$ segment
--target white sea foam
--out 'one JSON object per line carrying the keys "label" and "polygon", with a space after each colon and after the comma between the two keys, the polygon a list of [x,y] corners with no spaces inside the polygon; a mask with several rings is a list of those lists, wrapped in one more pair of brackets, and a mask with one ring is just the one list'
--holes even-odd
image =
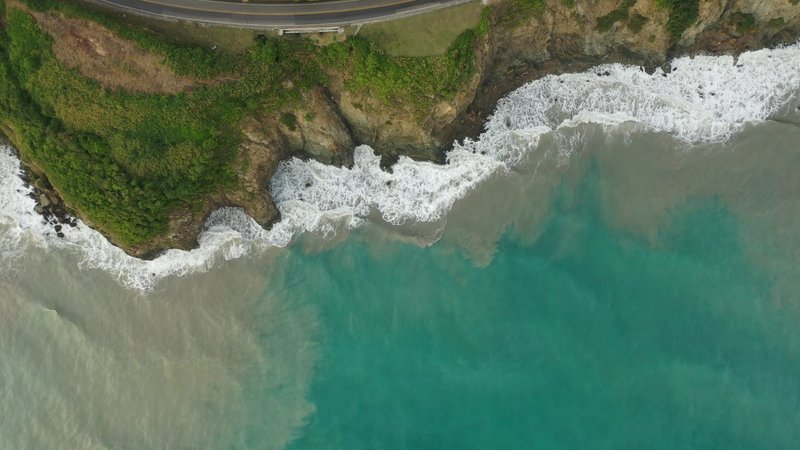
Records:
{"label": "white sea foam", "polygon": [[[211,214],[195,251],[171,250],[151,262],[131,258],[85,225],[65,229],[65,237],[60,240],[33,210],[35,205],[19,176],[18,161],[7,147],[0,149],[0,245],[4,264],[24,252],[27,245],[74,249],[82,258],[82,264],[111,272],[125,285],[148,290],[161,278],[206,270],[216,262],[276,246],[287,246],[300,231],[331,235],[340,222],[356,228],[375,210],[387,221],[395,225],[411,221],[427,222],[441,219],[459,199],[494,172],[510,170],[538,147],[539,139],[543,134],[592,122],[614,129],[624,122],[644,131],[667,133],[688,144],[727,141],[747,123],[768,119],[788,105],[796,105],[800,92],[800,44],[784,48],[751,52],[737,58],[700,56],[673,60],[671,73],[656,72],[651,75],[636,67],[606,64],[583,73],[546,77],[522,87],[501,100],[479,139],[454,145],[444,166],[401,157],[390,174],[379,169],[379,159],[367,145],[356,148],[353,168],[340,168],[294,159],[282,163],[269,186],[283,219],[267,232],[237,208],[223,208]],[[566,148],[559,149],[563,158],[569,157],[571,141],[565,138]]]}

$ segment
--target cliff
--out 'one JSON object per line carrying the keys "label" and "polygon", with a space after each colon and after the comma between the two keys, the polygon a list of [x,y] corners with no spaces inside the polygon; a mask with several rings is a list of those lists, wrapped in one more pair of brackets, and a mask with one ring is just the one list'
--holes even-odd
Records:
{"label": "cliff", "polygon": [[265,187],[281,160],[295,155],[331,164],[351,165],[353,146],[366,143],[382,156],[387,169],[399,155],[441,162],[453,141],[476,136],[498,99],[523,84],[548,74],[584,70],[599,63],[622,62],[654,69],[678,54],[731,53],[792,42],[800,35],[800,6],[790,0],[500,0],[485,7],[478,24],[457,37],[444,54],[424,57],[391,56],[368,39],[353,37],[323,46],[296,39],[260,38],[258,44],[239,56],[209,54],[195,48],[162,43],[157,37],[114,21],[113,16],[55,2],[6,0],[1,73],[6,97],[0,101],[0,124],[30,170],[48,206],[66,204],[68,210],[108,236],[116,244],[137,257],[153,257],[166,248],[192,248],[208,214],[220,206],[240,206],[266,228],[280,216]]}
{"label": "cliff", "polygon": [[[789,0],[761,1],[757,0],[697,1],[697,17],[693,21],[690,15],[685,24],[669,27],[671,12],[666,1],[637,0],[622,14],[615,14],[624,9],[625,1],[609,1],[575,2],[573,7],[566,7],[563,2],[547,2],[548,7],[537,17],[516,26],[503,25],[513,13],[508,3],[499,3],[494,11],[492,31],[484,60],[481,81],[473,100],[459,117],[438,133],[442,143],[479,133],[485,116],[492,110],[497,100],[521,85],[549,74],[582,71],[598,64],[616,62],[641,66],[649,70],[663,65],[676,56],[699,54],[737,54],[745,51],[795,42],[800,32],[800,5]],[[599,24],[608,24],[608,16],[618,19],[604,27]]]}

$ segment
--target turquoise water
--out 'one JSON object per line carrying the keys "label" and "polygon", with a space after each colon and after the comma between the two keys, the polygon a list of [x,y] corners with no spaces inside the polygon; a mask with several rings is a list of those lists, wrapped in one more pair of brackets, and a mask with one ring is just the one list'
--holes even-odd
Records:
{"label": "turquoise water", "polygon": [[[739,222],[717,198],[702,198],[682,206],[659,232],[655,243],[610,228],[604,216],[601,181],[595,164],[574,189],[563,185],[554,194],[553,206],[534,245],[523,244],[512,232],[504,236],[490,265],[480,268],[462,254],[439,246],[425,248],[393,242],[376,243],[356,238],[332,250],[308,254],[296,249],[282,259],[273,274],[271,293],[319,308],[319,359],[309,397],[317,410],[290,449],[424,448],[610,448],[748,448],[794,448],[800,435],[800,328],[770,301],[771,279],[750,264],[741,241]],[[249,431],[251,443],[263,439],[257,427]]]}

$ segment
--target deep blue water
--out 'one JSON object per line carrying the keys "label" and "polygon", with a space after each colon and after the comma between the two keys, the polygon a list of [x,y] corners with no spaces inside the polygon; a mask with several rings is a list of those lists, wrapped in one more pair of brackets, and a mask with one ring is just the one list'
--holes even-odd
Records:
{"label": "deep blue water", "polygon": [[[308,254],[297,246],[274,266],[269,294],[286,296],[293,306],[319,309],[318,361],[308,396],[316,408],[290,449],[593,449],[652,448],[675,449],[797,449],[800,427],[800,327],[771,300],[772,279],[747,260],[738,220],[718,198],[697,198],[683,204],[659,230],[656,243],[609,227],[601,194],[604,185],[594,165],[575,188],[565,184],[554,194],[553,205],[535,241],[507,232],[489,266],[479,267],[458,251],[441,244],[426,248],[395,242],[377,242],[357,236],[332,249]],[[246,440],[255,447],[267,439],[259,425],[251,425]],[[257,405],[260,395],[276,395],[255,389],[250,401]]]}

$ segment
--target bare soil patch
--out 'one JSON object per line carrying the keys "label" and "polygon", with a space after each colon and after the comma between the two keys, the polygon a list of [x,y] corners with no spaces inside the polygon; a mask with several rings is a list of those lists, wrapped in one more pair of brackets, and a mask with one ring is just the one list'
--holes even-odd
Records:
{"label": "bare soil patch", "polygon": [[70,18],[56,12],[48,12],[42,13],[30,11],[42,29],[53,37],[53,50],[57,59],[68,68],[78,70],[83,76],[96,80],[105,87],[112,89],[123,89],[127,91],[154,94],[174,94],[203,83],[190,77],[179,76],[166,64],[163,57],[145,50],[136,43],[119,37],[106,28],[94,22],[83,19]]}

